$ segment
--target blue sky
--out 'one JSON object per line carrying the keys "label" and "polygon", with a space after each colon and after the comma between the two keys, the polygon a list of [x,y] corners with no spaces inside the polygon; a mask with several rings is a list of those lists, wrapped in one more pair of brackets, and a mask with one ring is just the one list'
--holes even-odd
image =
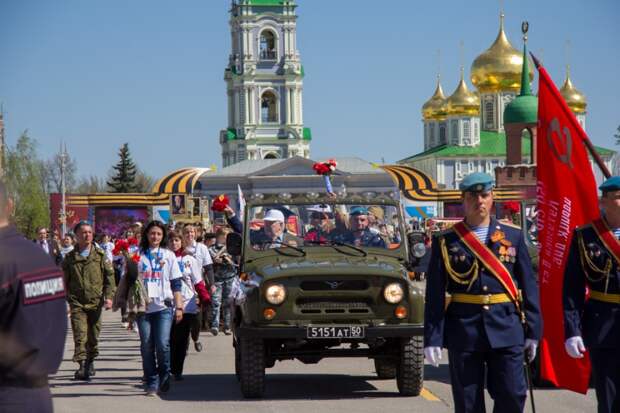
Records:
{"label": "blue sky", "polygon": [[[136,163],[155,178],[182,166],[221,165],[218,131],[226,125],[226,99],[223,75],[230,48],[228,20],[229,0],[130,0],[85,1],[81,0],[1,0],[0,5],[0,102],[4,102],[8,144],[12,144],[26,127],[39,143],[39,153],[46,157],[57,149],[62,138],[77,161],[80,175],[105,175],[117,159],[117,150],[123,142],[129,142]],[[305,123],[313,129],[312,158],[356,156],[372,161],[392,162],[422,150],[420,106],[433,94],[437,69],[437,50],[441,49],[441,68],[444,91],[451,94],[457,84],[460,62],[459,42],[464,41],[463,58],[467,77],[472,60],[491,45],[498,31],[499,0],[454,1],[298,0],[298,46],[305,69],[304,100]],[[529,48],[540,57],[557,84],[563,82],[567,39],[571,44],[570,60],[573,83],[588,96],[587,131],[595,144],[614,148],[613,134],[620,123],[620,78],[620,24],[620,2],[613,0],[506,0],[504,5],[507,35],[514,46],[521,49],[520,21],[530,21]]]}

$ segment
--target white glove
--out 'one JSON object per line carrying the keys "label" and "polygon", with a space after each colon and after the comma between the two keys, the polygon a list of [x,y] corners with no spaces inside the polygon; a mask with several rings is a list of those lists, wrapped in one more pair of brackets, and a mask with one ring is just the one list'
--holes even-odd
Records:
{"label": "white glove", "polygon": [[442,352],[441,347],[432,346],[430,347],[425,347],[424,350],[424,354],[427,361],[432,365],[436,367],[439,367],[439,362],[442,358]]}
{"label": "white glove", "polygon": [[531,363],[535,358],[538,345],[538,341],[533,339],[526,339],[525,342],[524,349],[527,363]]}
{"label": "white glove", "polygon": [[565,349],[569,356],[573,358],[582,358],[585,356],[582,354],[586,351],[582,337],[578,336],[574,336],[569,338],[565,342]]}

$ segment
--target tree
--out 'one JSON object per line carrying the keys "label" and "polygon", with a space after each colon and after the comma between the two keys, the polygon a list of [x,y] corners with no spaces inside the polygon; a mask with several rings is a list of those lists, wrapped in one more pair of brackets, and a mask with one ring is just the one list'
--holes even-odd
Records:
{"label": "tree", "polygon": [[135,184],[136,182],[136,192],[147,193],[151,192],[156,180],[141,169],[139,169],[136,175]]}
{"label": "tree", "polygon": [[111,188],[110,192],[117,193],[125,193],[136,192],[136,178],[137,168],[131,157],[129,150],[128,143],[124,143],[119,152],[119,161],[113,168],[114,171],[110,179],[106,184]]}
{"label": "tree", "polygon": [[10,196],[14,199],[15,203],[13,218],[18,230],[27,237],[34,238],[38,227],[49,227],[49,203],[45,189],[46,185],[43,173],[43,162],[38,159],[36,149],[37,144],[35,140],[29,137],[27,130],[22,133],[14,147],[8,147],[6,153],[6,169],[5,177]]}
{"label": "tree", "polygon": [[[54,192],[61,193],[61,154],[55,154],[52,158],[44,162],[43,161],[43,166],[46,188],[48,193]],[[74,192],[77,184],[76,171],[77,173],[77,161],[70,156],[67,156],[65,163],[65,182],[66,192],[69,193]]]}
{"label": "tree", "polygon": [[106,188],[107,184],[105,180],[95,175],[91,175],[87,177],[81,177],[78,181],[75,187],[74,192],[79,194],[102,193],[106,192]]}
{"label": "tree", "polygon": [[620,125],[619,125],[615,134],[614,133],[614,137],[616,140],[616,145],[620,145]]}

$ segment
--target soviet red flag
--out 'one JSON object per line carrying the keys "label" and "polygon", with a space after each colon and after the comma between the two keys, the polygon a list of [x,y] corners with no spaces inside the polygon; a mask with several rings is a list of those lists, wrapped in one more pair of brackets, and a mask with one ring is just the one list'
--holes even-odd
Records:
{"label": "soviet red flag", "polygon": [[540,247],[539,264],[539,278],[541,306],[544,323],[543,339],[540,347],[542,377],[560,387],[582,393],[587,393],[590,374],[590,362],[587,356],[582,359],[573,359],[565,352],[564,345],[565,341],[562,298],[564,271],[574,228],[599,217],[599,210],[595,180],[584,142],[588,138],[544,68],[539,66],[538,122],[537,131],[537,188],[538,226]]}

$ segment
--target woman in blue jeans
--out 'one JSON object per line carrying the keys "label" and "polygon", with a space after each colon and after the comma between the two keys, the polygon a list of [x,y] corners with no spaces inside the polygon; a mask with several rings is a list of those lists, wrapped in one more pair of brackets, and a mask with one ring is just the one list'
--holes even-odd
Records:
{"label": "woman in blue jeans", "polygon": [[181,292],[182,284],[181,279],[182,275],[173,252],[163,247],[166,234],[166,229],[160,221],[151,221],[145,228],[140,245],[140,259],[138,263],[139,280],[144,286],[143,292],[146,296],[147,305],[146,311],[138,316],[137,321],[141,343],[141,352],[147,396],[155,396],[157,392],[166,393],[170,387],[170,333],[173,321],[178,324],[183,318],[183,304]]}

